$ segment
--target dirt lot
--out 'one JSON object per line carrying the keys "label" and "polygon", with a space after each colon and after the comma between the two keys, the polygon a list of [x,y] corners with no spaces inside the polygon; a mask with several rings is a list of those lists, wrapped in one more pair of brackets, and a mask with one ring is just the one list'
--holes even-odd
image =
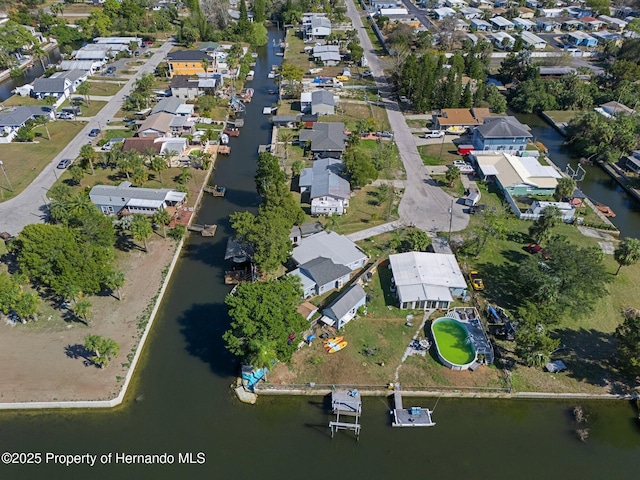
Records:
{"label": "dirt lot", "polygon": [[[150,253],[133,252],[122,258],[121,266],[126,276],[126,282],[121,291],[124,300],[120,301],[111,296],[91,297],[93,316],[90,326],[72,320],[66,321],[59,316],[66,310],[55,310],[52,315],[26,325],[19,324],[15,325],[7,320],[0,323],[0,364],[4,365],[0,372],[0,402],[62,401],[77,400],[97,400],[110,399],[117,394],[129,363],[128,355],[135,347],[141,332],[138,328],[138,319],[158,292],[163,270],[171,261],[175,248],[175,243],[156,236],[150,244]],[[114,339],[120,346],[120,354],[106,369],[99,369],[89,363],[86,357],[90,356],[82,347],[85,335],[95,334]]]}

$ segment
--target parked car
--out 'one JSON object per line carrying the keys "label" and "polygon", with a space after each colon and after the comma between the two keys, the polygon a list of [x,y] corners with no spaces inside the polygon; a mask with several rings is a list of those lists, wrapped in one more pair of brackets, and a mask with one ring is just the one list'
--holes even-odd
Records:
{"label": "parked car", "polygon": [[57,168],[60,169],[65,169],[69,167],[72,163],[72,160],[70,159],[63,159],[57,164]]}
{"label": "parked car", "polygon": [[410,103],[410,101],[405,95],[399,97],[400,102],[405,103]]}
{"label": "parked car", "polygon": [[116,68],[113,66],[111,66],[106,69],[106,74],[110,75],[115,73],[116,72]]}
{"label": "parked car", "polygon": [[540,254],[545,260],[549,260],[551,257],[549,253],[542,247],[538,244],[534,243],[532,243],[523,248],[527,251],[527,252],[533,255],[535,255]]}
{"label": "parked car", "polygon": [[136,57],[140,56],[140,52],[141,51],[137,50],[135,51],[134,52],[134,56]]}
{"label": "parked car", "polygon": [[421,135],[421,138],[441,138],[445,136],[445,132],[440,130],[430,130]]}
{"label": "parked car", "polygon": [[453,166],[457,167],[460,171],[462,173],[472,173],[475,171],[474,170],[473,166],[469,163],[465,162],[461,160],[456,160],[453,162]]}
{"label": "parked car", "polygon": [[57,117],[58,119],[69,120],[74,119],[74,115],[72,113],[66,112],[59,112],[57,113]]}
{"label": "parked car", "polygon": [[484,285],[483,281],[478,272],[479,271],[471,270],[468,275],[468,277],[474,290],[479,291],[484,290]]}
{"label": "parked car", "polygon": [[96,137],[100,134],[101,130],[96,128],[95,128],[91,130],[89,134],[89,137]]}

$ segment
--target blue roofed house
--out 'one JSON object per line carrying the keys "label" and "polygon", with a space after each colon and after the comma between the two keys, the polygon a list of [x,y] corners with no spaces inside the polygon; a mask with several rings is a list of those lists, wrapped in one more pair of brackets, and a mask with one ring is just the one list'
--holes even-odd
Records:
{"label": "blue roofed house", "polygon": [[365,306],[366,302],[366,293],[360,284],[356,283],[342,292],[338,298],[322,311],[323,317],[319,320],[339,330],[343,327],[356,316],[359,308]]}
{"label": "blue roofed house", "polygon": [[300,190],[303,195],[308,193],[311,205],[311,215],[342,215],[346,210],[349,205],[349,200],[351,195],[349,182],[338,175],[343,171],[343,165],[340,160],[332,158],[327,158],[314,161],[313,167],[304,169],[301,173],[299,181]]}
{"label": "blue roofed house", "polygon": [[287,275],[297,276],[302,280],[303,293],[303,297],[308,298],[317,295],[321,295],[331,290],[340,288],[349,281],[352,272],[350,268],[341,264],[337,264],[329,258],[323,257],[317,257],[301,265]]}
{"label": "blue roofed house", "polygon": [[533,137],[528,127],[520,123],[515,117],[509,116],[491,117],[484,118],[484,124],[476,127],[473,132],[472,142],[475,150],[486,151],[500,151],[504,150],[513,151],[525,150],[528,141]]}

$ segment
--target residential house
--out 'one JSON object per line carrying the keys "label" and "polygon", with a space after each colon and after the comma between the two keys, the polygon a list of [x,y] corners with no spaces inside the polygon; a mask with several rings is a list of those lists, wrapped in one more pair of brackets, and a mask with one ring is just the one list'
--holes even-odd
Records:
{"label": "residential house", "polygon": [[503,31],[487,35],[491,38],[493,44],[498,48],[507,50],[513,47],[515,42],[515,38]]}
{"label": "residential house", "polygon": [[628,22],[618,18],[612,17],[605,15],[601,15],[597,18],[602,21],[606,24],[608,28],[612,30],[621,31],[625,29],[628,24]]}
{"label": "residential house", "polygon": [[515,117],[509,116],[501,117],[489,117],[484,119],[483,124],[475,128],[473,132],[472,141],[475,150],[484,151],[498,151],[503,150],[514,151],[525,150],[528,141],[533,137],[530,132],[528,127],[520,123]]}
{"label": "residential house", "polygon": [[312,129],[305,129],[300,131],[299,138],[299,142],[304,145],[306,142],[310,142],[310,150],[316,155],[320,157],[340,157],[346,148],[346,142],[348,138],[344,131],[344,124],[336,122],[319,122],[314,125]]}
{"label": "residential house", "polygon": [[478,31],[490,31],[492,27],[490,23],[482,19],[472,19],[470,23],[471,23],[471,28],[472,28]]}
{"label": "residential house", "polygon": [[481,125],[485,117],[491,116],[490,110],[487,108],[475,108],[469,109],[460,108],[456,109],[441,109],[438,114],[433,116],[433,123],[434,129],[440,130],[455,126],[470,127]]}
{"label": "residential house", "polygon": [[557,18],[562,17],[564,10],[563,8],[541,8],[543,9],[539,9],[540,15],[541,17],[548,18]]}
{"label": "residential house", "polygon": [[321,321],[339,330],[355,317],[359,309],[366,305],[366,293],[360,284],[356,283],[348,288],[326,308],[322,310],[323,315]]}
{"label": "residential house", "polygon": [[534,200],[530,208],[526,213],[530,215],[535,215],[534,219],[540,218],[543,214],[545,209],[552,207],[557,208],[560,212],[560,216],[565,223],[572,223],[575,216],[575,206],[568,202],[549,202]]}
{"label": "residential house", "polygon": [[569,44],[577,46],[591,47],[595,47],[598,43],[597,39],[591,36],[584,32],[580,31],[576,31],[574,32],[570,32],[564,35],[564,37]]}
{"label": "residential house", "polygon": [[305,38],[323,38],[331,34],[332,28],[331,21],[324,14],[318,13],[305,13],[303,15],[302,22]]}
{"label": "residential house", "polygon": [[581,30],[584,26],[584,25],[581,21],[574,19],[569,19],[571,20],[566,20],[561,23],[561,29],[565,31],[570,31]]}
{"label": "residential house", "polygon": [[290,276],[297,276],[301,280],[303,291],[303,298],[308,298],[317,295],[321,295],[334,289],[339,289],[350,280],[352,270],[346,266],[341,264],[337,264],[329,258],[320,256],[313,259],[301,265],[289,273]]}
{"label": "residential house", "polygon": [[602,30],[600,31],[593,31],[589,34],[597,39],[600,44],[607,43],[605,42],[610,42],[614,43],[618,47],[622,45],[623,37],[620,33],[613,33],[606,30]]}
{"label": "residential house", "polygon": [[202,60],[207,60],[213,67],[214,59],[207,51],[193,50],[185,50],[172,52],[167,54],[167,62],[169,66],[169,77],[172,77],[176,75],[184,75],[191,76],[196,75],[199,73],[205,74],[206,73],[203,67]]}
{"label": "residential house", "polygon": [[96,44],[111,45],[119,45],[129,47],[132,43],[136,44],[138,48],[142,46],[142,38],[138,37],[121,37],[114,36],[110,37],[97,37],[92,41]]}
{"label": "residential house", "polygon": [[494,0],[493,4],[494,8],[494,10],[501,9],[505,9],[507,8],[509,4],[509,0]]}
{"label": "residential house", "polygon": [[106,64],[110,60],[111,56],[112,49],[107,46],[102,46],[98,49],[95,45],[93,46],[88,45],[76,51],[72,54],[73,59],[80,61],[87,61],[98,62],[102,65]]}
{"label": "residential house", "polygon": [[146,118],[139,127],[137,135],[140,137],[163,137],[172,135],[172,131],[171,124],[175,115],[164,112],[159,112]]}
{"label": "residential house", "polygon": [[454,255],[438,253],[418,252],[408,252],[389,256],[390,267],[393,273],[392,282],[397,292],[399,307],[403,309],[447,309],[455,297],[465,297],[467,289],[467,284]]}
{"label": "residential house", "polygon": [[531,48],[539,50],[546,48],[547,42],[543,39],[536,35],[530,32],[526,31],[522,31],[520,34],[524,44],[527,48]]}
{"label": "residential house", "polygon": [[480,18],[482,17],[483,11],[478,8],[471,7],[467,7],[465,8],[461,8],[459,12],[461,14],[464,19],[469,20]]}
{"label": "residential house", "polygon": [[91,200],[104,214],[109,215],[119,214],[124,210],[131,214],[138,213],[152,215],[159,210],[181,205],[184,201],[187,194],[170,189],[153,189],[137,187],[132,187],[131,182],[122,182],[118,186],[104,185],[97,185],[92,188],[89,194]]}
{"label": "residential house", "polygon": [[43,77],[37,78],[34,83],[33,93],[37,99],[41,99],[47,96],[52,96],[60,100],[66,99],[76,90],[77,86],[88,78],[89,71],[77,70],[70,70],[55,73],[47,78]]}
{"label": "residential house", "polygon": [[475,151],[470,154],[471,161],[476,165],[480,178],[487,181],[496,181],[502,191],[510,197],[523,196],[552,195],[555,191],[557,182],[561,175],[554,167],[540,164],[536,157],[520,157],[507,153],[484,153]]}
{"label": "residential house", "polygon": [[391,21],[400,20],[402,16],[407,16],[409,13],[406,8],[396,7],[390,8],[381,8],[377,11],[379,16],[389,17]]}
{"label": "residential house", "polygon": [[518,7],[517,9],[519,14],[518,18],[531,20],[535,18],[535,10],[525,7]]}
{"label": "residential house", "polygon": [[323,231],[322,223],[318,222],[308,222],[299,226],[295,225],[291,229],[289,237],[294,245],[297,245],[301,239]]}
{"label": "residential house", "polygon": [[572,67],[556,67],[541,66],[539,69],[539,73],[541,77],[561,77],[565,75],[569,75],[576,74],[577,70]]}
{"label": "residential house", "polygon": [[188,104],[182,99],[174,97],[169,97],[161,100],[155,105],[151,111],[151,115],[162,112],[185,117],[189,117],[193,115],[195,106],[192,104]]}
{"label": "residential house", "polygon": [[62,60],[57,66],[58,69],[64,71],[74,70],[89,71],[90,75],[100,70],[104,64],[104,63],[100,61],[88,60]]}
{"label": "residential house", "polygon": [[311,93],[311,113],[314,115],[335,115],[336,98],[330,91],[326,90],[319,90]]}
{"label": "residential house", "polygon": [[376,11],[382,8],[393,8],[397,6],[397,5],[396,1],[388,0],[370,0],[369,4],[372,10],[376,10]]}
{"label": "residential house", "polygon": [[318,45],[313,47],[312,55],[317,63],[321,62],[325,66],[336,66],[341,61],[342,57],[339,51],[339,46],[335,45]]}
{"label": "residential house", "polygon": [[441,8],[437,8],[433,10],[433,14],[434,14],[437,20],[442,20],[447,17],[456,15],[456,11],[449,7],[443,7]]}
{"label": "residential house", "polygon": [[188,142],[186,138],[166,137],[132,137],[124,139],[122,150],[124,152],[131,151],[135,151],[142,154],[146,154],[148,152],[152,152],[156,155],[161,156],[181,156],[188,150]]}
{"label": "residential house", "polygon": [[518,18],[514,18],[513,21],[514,26],[527,31],[532,30],[536,27],[536,23],[533,21],[529,19]]}
{"label": "residential house", "polygon": [[53,109],[49,107],[37,106],[19,106],[15,107],[5,108],[0,110],[0,144],[5,143],[10,143],[15,137],[19,129],[23,127],[28,120],[41,116],[47,117],[51,120],[55,120],[55,113]]}
{"label": "residential house", "polygon": [[222,74],[209,74],[205,77],[195,77],[183,75],[177,75],[172,78],[170,86],[172,97],[185,100],[194,100],[199,97],[205,95],[209,91],[214,92],[223,85]]}
{"label": "residential house", "polygon": [[623,164],[626,168],[635,173],[640,173],[640,150],[635,150],[628,156],[624,157],[624,161]]}
{"label": "residential house", "polygon": [[500,31],[508,31],[514,29],[514,23],[503,17],[499,16],[495,16],[490,19],[490,22],[493,28]]}
{"label": "residential house", "polygon": [[537,17],[536,20],[536,24],[539,31],[544,32],[552,32],[560,27],[561,23],[556,19],[551,18]]}
{"label": "residential house", "polygon": [[276,115],[271,117],[271,121],[273,125],[278,127],[293,128],[298,122],[301,116],[301,115]]}
{"label": "residential house", "polygon": [[325,257],[331,259],[334,263],[347,266],[353,271],[357,270],[365,266],[368,260],[368,256],[353,242],[346,237],[331,231],[323,231],[300,240],[297,246],[294,246],[292,253],[292,259],[297,265],[301,265],[319,257]]}
{"label": "residential house", "polygon": [[315,160],[312,167],[304,169],[301,173],[299,183],[301,194],[306,197],[307,193],[311,204],[311,215],[341,215],[346,212],[351,194],[349,182],[340,176],[344,168],[341,160],[329,158]]}
{"label": "residential house", "polygon": [[462,9],[466,7],[468,7],[468,3],[463,0],[445,0],[445,6],[450,7],[454,9]]}
{"label": "residential house", "polygon": [[312,92],[310,91],[305,91],[301,93],[300,102],[300,107],[302,112],[311,112],[312,100]]}
{"label": "residential house", "polygon": [[619,115],[630,115],[636,112],[627,106],[616,101],[610,101],[595,108],[595,111],[608,118]]}
{"label": "residential house", "polygon": [[491,10],[494,8],[493,1],[487,0],[471,0],[470,3],[471,6],[483,10]]}
{"label": "residential house", "polygon": [[580,20],[584,25],[586,30],[593,31],[595,31],[601,29],[605,24],[605,22],[601,20],[595,18],[591,16],[585,16],[580,19]]}
{"label": "residential house", "polygon": [[189,135],[194,132],[195,122],[193,118],[185,116],[178,115],[174,115],[170,123],[170,128],[173,135],[178,136],[185,134]]}

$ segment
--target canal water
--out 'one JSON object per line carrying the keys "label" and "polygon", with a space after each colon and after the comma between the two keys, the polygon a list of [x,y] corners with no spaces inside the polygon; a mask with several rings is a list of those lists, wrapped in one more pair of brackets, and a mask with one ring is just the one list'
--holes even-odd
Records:
{"label": "canal water", "polygon": [[[616,217],[609,220],[620,230],[622,236],[640,238],[640,202],[631,196],[609,175],[602,169],[596,165],[584,166],[586,173],[582,181],[578,183],[579,187],[589,199],[596,203],[607,205],[616,213]],[[531,132],[536,141],[542,142],[549,150],[549,157],[563,172],[568,164],[575,170],[578,164],[578,158],[572,157],[570,151],[562,145],[565,140],[563,136],[537,115],[529,115],[517,114],[518,119],[531,127]]]}
{"label": "canal water", "polygon": [[[17,87],[33,82],[37,78],[43,75],[44,70],[40,61],[36,60],[30,68],[23,70],[24,74],[23,76],[16,79],[9,77],[0,84],[0,102],[4,101],[12,95],[11,91]],[[50,52],[47,59],[43,59],[45,64],[57,64],[61,59],[59,48],[57,47]]]}
{"label": "canal water", "polygon": [[[231,155],[218,161],[214,182],[228,187],[225,199],[205,197],[197,222],[220,225],[212,240],[191,236],[175,272],[125,404],[113,410],[91,411],[0,412],[0,452],[29,452],[104,455],[95,466],[61,466],[43,462],[38,465],[0,465],[0,479],[92,478],[97,479],[312,479],[448,479],[471,478],[494,479],[636,479],[640,470],[640,433],[632,406],[625,402],[582,402],[589,415],[590,436],[586,444],[577,439],[571,413],[575,402],[440,399],[436,404],[434,428],[392,429],[385,398],[364,398],[361,441],[342,431],[331,440],[325,400],[314,397],[260,397],[256,406],[239,404],[229,387],[237,372],[237,361],[224,350],[221,336],[229,324],[223,301],[230,288],[223,286],[224,252],[229,231],[228,214],[240,210],[256,210],[259,201],[253,182],[258,144],[269,143],[270,126],[261,109],[276,100],[268,91],[274,84],[266,78],[271,65],[280,61],[271,47],[261,49],[253,86],[256,91],[239,138],[230,139]],[[126,465],[118,454],[164,454],[169,454],[164,465]],[[204,454],[204,464],[181,464],[179,454],[192,453],[197,463],[199,451]],[[405,400],[409,404],[434,407],[437,399]],[[271,40],[279,34],[270,30]]]}

